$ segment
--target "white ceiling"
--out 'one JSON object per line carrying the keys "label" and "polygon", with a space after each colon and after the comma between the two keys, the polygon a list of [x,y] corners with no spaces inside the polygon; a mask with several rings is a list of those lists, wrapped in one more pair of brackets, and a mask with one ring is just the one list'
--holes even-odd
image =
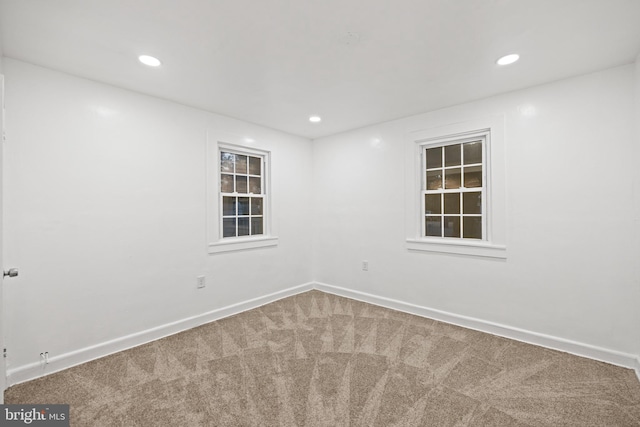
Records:
{"label": "white ceiling", "polygon": [[[640,51],[640,0],[101,0],[0,0],[0,33],[3,55],[311,138],[320,137],[371,124],[423,112],[537,84],[632,62]],[[162,59],[163,67],[154,70],[140,64],[136,57],[144,52]],[[521,61],[505,68],[495,65],[496,58],[512,51],[521,54]],[[322,115],[322,123],[314,124],[307,122],[310,114]]]}

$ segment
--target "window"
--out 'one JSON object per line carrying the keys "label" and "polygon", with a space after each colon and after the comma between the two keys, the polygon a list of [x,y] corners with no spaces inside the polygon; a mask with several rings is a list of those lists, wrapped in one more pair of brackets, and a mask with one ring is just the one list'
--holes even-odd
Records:
{"label": "window", "polygon": [[222,238],[264,235],[264,202],[265,194],[263,186],[264,180],[264,158],[260,156],[237,153],[222,148],[220,152],[220,205],[222,209]]}
{"label": "window", "polygon": [[484,151],[486,136],[481,135],[446,143],[426,144],[422,146],[422,154],[424,175],[422,189],[424,224],[422,237],[436,237],[484,240],[486,235],[485,217],[483,205],[486,182],[484,175]]}
{"label": "window", "polygon": [[252,141],[248,144],[245,138],[230,134],[212,131],[208,134],[207,153],[207,228],[208,250],[210,254],[275,246],[278,244],[271,221],[270,166],[271,152],[257,148],[261,142]]}
{"label": "window", "polygon": [[407,249],[414,251],[434,252],[495,258],[506,258],[506,174],[504,132],[504,116],[491,116],[487,118],[435,127],[410,133],[407,139],[405,192],[406,216],[406,235]]}

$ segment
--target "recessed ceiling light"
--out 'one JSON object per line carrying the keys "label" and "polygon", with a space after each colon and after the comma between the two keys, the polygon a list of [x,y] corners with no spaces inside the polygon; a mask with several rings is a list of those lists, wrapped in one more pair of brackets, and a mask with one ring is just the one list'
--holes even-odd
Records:
{"label": "recessed ceiling light", "polygon": [[309,121],[313,123],[317,123],[322,121],[321,117],[316,115],[313,115],[309,117]]}
{"label": "recessed ceiling light", "polygon": [[499,65],[508,65],[514,63],[519,60],[519,55],[517,54],[508,54],[498,59],[496,62]]}
{"label": "recessed ceiling light", "polygon": [[140,55],[138,58],[140,62],[148,66],[155,67],[157,67],[161,65],[161,61],[158,59],[152,56],[146,55]]}

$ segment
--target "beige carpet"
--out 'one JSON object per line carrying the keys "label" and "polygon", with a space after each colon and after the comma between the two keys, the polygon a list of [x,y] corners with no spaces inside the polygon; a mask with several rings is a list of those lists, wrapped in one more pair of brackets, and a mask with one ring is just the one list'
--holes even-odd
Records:
{"label": "beige carpet", "polygon": [[145,345],[10,388],[5,395],[6,403],[70,403],[73,426],[524,426],[640,426],[640,383],[632,370],[573,356],[316,291],[310,291]]}

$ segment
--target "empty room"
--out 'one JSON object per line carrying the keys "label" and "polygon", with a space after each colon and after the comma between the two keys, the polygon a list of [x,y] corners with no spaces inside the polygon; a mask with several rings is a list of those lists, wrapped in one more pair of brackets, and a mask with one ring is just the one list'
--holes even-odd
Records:
{"label": "empty room", "polygon": [[640,1],[636,0],[297,0],[109,0],[0,0],[1,211],[0,374],[0,425],[165,426],[640,426]]}

